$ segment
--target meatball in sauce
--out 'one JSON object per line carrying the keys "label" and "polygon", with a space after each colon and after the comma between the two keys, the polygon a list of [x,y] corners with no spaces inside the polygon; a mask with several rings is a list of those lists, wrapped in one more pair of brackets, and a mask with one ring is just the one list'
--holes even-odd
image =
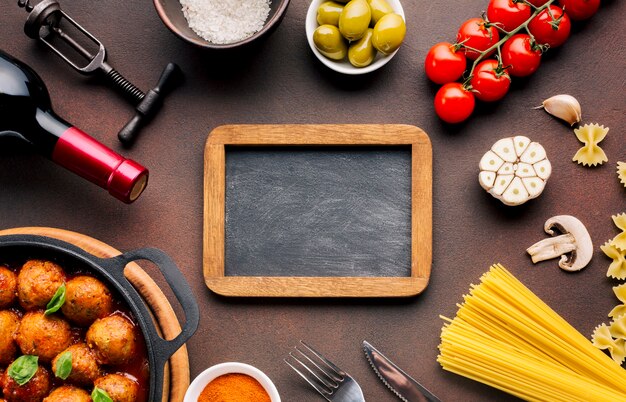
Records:
{"label": "meatball in sauce", "polygon": [[96,352],[96,357],[101,364],[119,365],[128,363],[134,356],[137,346],[136,332],[134,324],[128,319],[120,314],[115,314],[95,321],[91,326],[87,332],[86,337],[87,344]]}
{"label": "meatball in sauce", "polygon": [[89,276],[76,276],[67,282],[66,287],[66,298],[61,310],[63,314],[71,321],[81,326],[90,326],[96,319],[105,317],[111,314],[113,310],[113,301],[110,292],[104,284],[97,279]]}
{"label": "meatball in sauce", "polygon": [[20,385],[5,371],[2,377],[2,389],[4,398],[9,402],[41,402],[49,393],[52,387],[52,383],[49,371],[44,367],[40,365],[39,366],[33,377],[25,385]]}
{"label": "meatball in sauce", "polygon": [[18,348],[14,338],[19,326],[19,317],[17,313],[8,310],[0,311],[0,365],[4,366],[9,364],[16,356]]}
{"label": "meatball in sauce", "polygon": [[101,375],[101,368],[96,360],[94,352],[84,343],[78,343],[67,348],[53,359],[52,364],[53,372],[57,372],[59,358],[66,353],[70,352],[71,358],[71,371],[66,381],[80,385],[89,386]]}
{"label": "meatball in sauce", "polygon": [[31,310],[39,308],[44,308],[54,295],[58,289],[65,281],[65,274],[62,268],[58,265],[52,262],[39,260],[30,260],[25,263],[18,274],[17,281],[17,290],[19,302],[22,307],[27,310]]}
{"label": "meatball in sauce", "polygon": [[52,391],[47,397],[43,399],[43,402],[91,402],[92,400],[90,394],[86,390],[69,385],[65,385],[57,388]]}
{"label": "meatball in sauce", "polygon": [[13,271],[6,267],[0,265],[0,308],[6,308],[13,304],[17,296],[17,275]]}
{"label": "meatball in sauce", "polygon": [[70,346],[72,339],[72,333],[69,323],[65,320],[56,315],[50,315],[46,316],[43,311],[33,311],[25,314],[20,323],[16,336],[16,340],[23,354],[39,356],[39,360],[45,362],[49,362],[61,352]]}
{"label": "meatball in sauce", "polygon": [[115,402],[134,402],[137,400],[139,387],[136,380],[124,375],[118,374],[110,374],[95,380],[95,386],[104,390],[111,398]]}

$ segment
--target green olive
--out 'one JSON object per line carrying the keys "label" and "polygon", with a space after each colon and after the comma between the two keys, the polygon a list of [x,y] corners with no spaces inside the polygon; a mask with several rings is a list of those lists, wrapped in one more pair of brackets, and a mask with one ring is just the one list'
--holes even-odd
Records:
{"label": "green olive", "polygon": [[348,52],[348,58],[351,64],[356,67],[366,67],[372,63],[376,55],[376,50],[372,44],[373,29],[369,28],[362,38],[350,45]]}
{"label": "green olive", "polygon": [[338,26],[339,17],[344,7],[342,4],[337,3],[333,1],[328,1],[321,4],[317,12],[317,21],[319,25],[329,24],[330,25]]}
{"label": "green olive", "polygon": [[393,8],[388,4],[386,0],[368,0],[369,5],[371,10],[372,18],[372,24],[376,24],[384,15],[389,14],[394,12]]}
{"label": "green olive", "polygon": [[385,55],[392,53],[399,48],[403,41],[406,33],[406,26],[402,17],[398,14],[392,13],[383,16],[376,24],[374,28],[372,42],[374,47],[379,51]]}
{"label": "green olive", "polygon": [[340,60],[346,57],[347,51],[347,45],[338,28],[332,25],[325,24],[320,26],[314,31],[313,40],[316,47],[325,57],[335,60]]}
{"label": "green olive", "polygon": [[339,29],[341,33],[347,40],[352,41],[360,39],[364,35],[368,28],[371,20],[371,10],[366,0],[351,0],[344,8],[339,19]]}

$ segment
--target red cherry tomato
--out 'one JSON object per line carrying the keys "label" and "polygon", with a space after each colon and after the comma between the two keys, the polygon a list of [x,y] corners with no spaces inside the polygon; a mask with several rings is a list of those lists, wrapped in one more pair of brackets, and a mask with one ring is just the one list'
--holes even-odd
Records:
{"label": "red cherry tomato", "polygon": [[443,84],[456,81],[461,77],[466,68],[466,58],[461,50],[455,50],[455,46],[447,42],[442,42],[433,46],[429,51],[425,60],[425,70],[426,74],[430,80],[438,84]]}
{"label": "red cherry tomato", "polygon": [[532,4],[536,7],[539,7],[543,5],[549,1],[550,0],[527,0],[528,2]]}
{"label": "red cherry tomato", "polygon": [[487,12],[488,19],[492,23],[500,23],[497,25],[507,31],[512,31],[531,17],[531,8],[528,4],[521,2],[514,3],[512,0],[491,0],[488,7]]}
{"label": "red cherry tomato", "polygon": [[[462,24],[457,35],[457,43],[462,43],[467,46],[482,52],[486,50],[499,41],[499,34],[497,29],[492,26],[486,27],[487,22],[480,18],[471,18]],[[481,54],[473,50],[465,49],[465,54],[467,58],[474,60]],[[495,50],[494,48],[487,56],[492,54]]]}
{"label": "red cherry tomato", "polygon": [[568,39],[571,29],[571,22],[568,14],[563,12],[563,9],[556,6],[551,5],[542,11],[534,18],[530,22],[528,26],[530,31],[534,36],[537,43],[542,44],[546,44],[553,48],[560,46]]}
{"label": "red cherry tomato", "polygon": [[506,41],[502,47],[502,64],[508,67],[510,76],[522,77],[527,76],[535,72],[538,68],[540,64],[542,54],[540,49],[535,49],[531,42],[530,36],[526,34],[516,34]]}
{"label": "red cherry tomato", "polygon": [[566,12],[570,17],[571,19],[576,21],[588,19],[592,16],[597,12],[600,5],[600,0],[558,0],[559,3],[565,8]]}
{"label": "red cherry tomato", "polygon": [[448,123],[459,123],[467,119],[473,112],[475,105],[475,99],[473,93],[465,89],[461,83],[452,82],[444,85],[440,88],[435,97],[434,104],[437,115],[443,120]]}
{"label": "red cherry tomato", "polygon": [[472,87],[476,91],[474,94],[476,98],[483,101],[490,102],[498,100],[505,96],[509,89],[511,81],[510,77],[506,70],[500,65],[497,60],[489,59],[480,62],[475,69],[470,82]]}

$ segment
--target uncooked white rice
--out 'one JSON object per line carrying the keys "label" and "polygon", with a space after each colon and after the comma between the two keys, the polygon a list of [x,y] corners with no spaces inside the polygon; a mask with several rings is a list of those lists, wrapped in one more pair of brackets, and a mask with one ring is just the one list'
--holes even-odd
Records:
{"label": "uncooked white rice", "polygon": [[200,36],[210,42],[217,44],[229,44],[245,39],[262,29],[270,11],[270,0],[180,0],[183,12],[191,28]]}

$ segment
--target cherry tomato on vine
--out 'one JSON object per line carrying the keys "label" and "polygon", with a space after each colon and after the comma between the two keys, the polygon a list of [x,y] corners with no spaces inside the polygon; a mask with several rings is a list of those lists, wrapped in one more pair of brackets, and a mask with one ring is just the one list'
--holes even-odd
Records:
{"label": "cherry tomato on vine", "polygon": [[536,42],[540,44],[546,44],[553,48],[560,46],[568,39],[571,29],[571,22],[569,16],[561,8],[551,5],[542,11],[534,18],[529,23],[528,28],[535,38]]}
{"label": "cherry tomato on vine", "polygon": [[447,123],[459,123],[467,119],[473,112],[475,105],[475,101],[474,94],[466,89],[461,83],[452,82],[443,85],[436,94],[434,101],[435,110],[438,116]]}
{"label": "cherry tomato on vine", "polygon": [[443,84],[456,81],[461,77],[466,68],[466,57],[460,49],[456,50],[454,45],[444,41],[433,46],[429,51],[425,60],[425,70],[426,74],[430,80],[438,84]]}
{"label": "cherry tomato on vine", "polygon": [[588,19],[592,16],[597,12],[600,5],[600,0],[558,0],[559,3],[565,8],[566,12],[570,17],[571,19],[576,21]]}
{"label": "cherry tomato on vine", "polygon": [[530,75],[536,71],[540,64],[542,52],[538,49],[536,44],[532,44],[530,36],[526,34],[516,34],[506,41],[502,47],[501,53],[503,65],[507,66],[510,75],[518,77],[522,77]]}
{"label": "cherry tomato on vine", "polygon": [[[467,58],[474,60],[479,56],[481,52],[486,50],[499,41],[499,34],[497,28],[488,25],[486,21],[481,18],[471,18],[463,23],[460,28],[457,35],[457,43],[462,43],[466,46],[470,47],[479,51],[479,52],[465,48],[465,54]],[[494,48],[487,56],[492,54],[495,50]]]}
{"label": "cherry tomato on vine", "polygon": [[492,23],[499,23],[498,26],[509,32],[520,26],[523,23],[531,17],[531,7],[527,4],[523,2],[515,2],[512,0],[491,0],[488,7],[487,12],[488,20]]}
{"label": "cherry tomato on vine", "polygon": [[506,70],[497,60],[489,59],[480,62],[474,70],[470,83],[472,87],[476,92],[474,92],[475,97],[483,101],[490,102],[499,100],[505,96],[509,89],[511,81],[509,74]]}

